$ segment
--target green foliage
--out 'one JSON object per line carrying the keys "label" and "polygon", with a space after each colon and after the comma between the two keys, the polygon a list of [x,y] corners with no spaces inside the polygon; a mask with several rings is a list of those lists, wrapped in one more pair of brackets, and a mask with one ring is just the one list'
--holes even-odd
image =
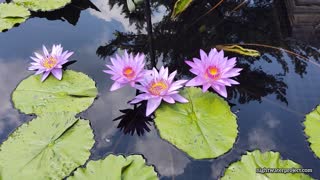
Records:
{"label": "green foliage", "polygon": [[69,113],[46,113],[41,115],[37,118],[28,123],[24,124],[13,133],[9,137],[0,147],[0,179],[5,180],[9,179],[12,180],[29,180],[61,179],[70,174],[74,169],[83,164],[90,156],[90,150],[94,143],[93,134],[88,121],[75,118],[73,113]]}
{"label": "green foliage", "polygon": [[153,167],[151,166],[147,166],[145,161],[141,155],[131,155],[126,158],[122,156],[109,155],[105,159],[96,161],[91,161],[87,164],[86,168],[80,168],[75,171],[74,176],[67,178],[70,180],[97,180],[101,179],[108,180],[154,180],[158,179]]}
{"label": "green foliage", "polygon": [[190,102],[185,104],[177,103],[173,105],[171,104],[162,104],[156,112],[155,124],[158,129],[162,138],[168,141],[195,159],[214,158],[219,156],[225,153],[231,149],[237,137],[237,129],[236,116],[231,111],[227,102],[217,95],[209,92],[204,93],[198,88],[186,88],[181,93],[181,95],[187,98]]}
{"label": "green foliage", "polygon": [[174,18],[175,18],[188,8],[192,2],[192,0],[177,0],[174,6],[173,12],[171,17]]}
{"label": "green foliage", "polygon": [[320,104],[315,110],[310,113],[306,115],[306,118],[304,122],[305,128],[304,130],[307,136],[309,137],[308,140],[311,144],[310,146],[312,150],[316,155],[319,159],[320,157],[320,130],[319,132],[320,126]]}
{"label": "green foliage", "polygon": [[301,168],[300,165],[290,160],[281,160],[279,152],[268,152],[262,153],[258,150],[251,152],[247,152],[247,154],[242,156],[241,160],[234,163],[229,166],[225,172],[225,175],[220,180],[311,180],[312,178],[306,174],[300,173],[256,173],[256,168],[282,168],[286,169],[293,168]]}
{"label": "green foliage", "polygon": [[68,70],[64,71],[63,80],[60,81],[50,75],[46,81],[42,82],[40,81],[41,75],[35,76],[33,75],[29,77],[21,82],[13,93],[12,98],[15,107],[21,111],[27,114],[35,113],[36,114],[40,114],[48,112],[60,112],[65,111],[72,112],[76,114],[85,110],[92,104],[94,100],[97,95],[97,90],[95,86],[95,82],[85,74]]}
{"label": "green foliage", "polygon": [[13,0],[13,1],[15,4],[23,6],[33,11],[50,11],[62,8],[63,7],[72,2],[71,1],[71,0],[34,0]]}
{"label": "green foliage", "polygon": [[23,22],[30,16],[30,12],[26,8],[13,4],[1,3],[0,6],[0,31],[2,31],[10,29],[16,24],[19,24]]}

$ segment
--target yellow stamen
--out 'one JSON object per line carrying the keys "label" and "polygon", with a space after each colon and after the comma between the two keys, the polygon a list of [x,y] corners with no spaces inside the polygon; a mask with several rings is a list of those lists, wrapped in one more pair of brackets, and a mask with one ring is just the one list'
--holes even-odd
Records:
{"label": "yellow stamen", "polygon": [[123,71],[123,75],[128,78],[130,79],[134,77],[135,75],[135,74],[134,70],[130,67],[126,67]]}
{"label": "yellow stamen", "polygon": [[213,66],[209,66],[205,75],[206,78],[210,78],[214,80],[218,80],[220,78],[219,69],[217,67]]}
{"label": "yellow stamen", "polygon": [[209,67],[208,70],[209,73],[213,76],[217,75],[218,73],[218,69],[215,67]]}
{"label": "yellow stamen", "polygon": [[58,62],[57,59],[51,56],[49,57],[48,57],[45,59],[44,60],[42,64],[45,68],[50,69],[54,67],[57,63]]}
{"label": "yellow stamen", "polygon": [[168,89],[168,86],[166,82],[162,81],[157,81],[159,82],[155,82],[151,83],[150,87],[149,88],[149,92],[154,95],[159,95],[164,91]]}

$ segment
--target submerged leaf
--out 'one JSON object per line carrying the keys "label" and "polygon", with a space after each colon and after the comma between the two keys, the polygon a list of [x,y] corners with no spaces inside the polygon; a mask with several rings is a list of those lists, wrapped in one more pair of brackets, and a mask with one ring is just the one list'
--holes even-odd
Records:
{"label": "submerged leaf", "polygon": [[171,18],[175,18],[188,8],[192,2],[192,0],[177,0],[174,6],[173,13],[171,17]]}
{"label": "submerged leaf", "polygon": [[216,48],[222,50],[232,52],[243,55],[248,56],[254,57],[258,57],[261,56],[260,52],[259,52],[256,50],[244,48],[238,45],[217,45]]}
{"label": "submerged leaf", "polygon": [[247,152],[247,154],[242,156],[241,160],[234,163],[229,166],[225,172],[225,175],[220,179],[223,180],[280,180],[311,180],[312,178],[306,174],[300,173],[257,173],[257,168],[271,168],[284,169],[288,170],[291,168],[301,168],[300,165],[290,160],[281,160],[279,152],[268,152],[262,153],[258,150],[251,152]]}
{"label": "submerged leaf", "polygon": [[305,128],[305,130],[304,130],[307,136],[309,137],[308,140],[311,144],[310,146],[312,150],[316,155],[319,159],[320,157],[320,104],[315,110],[310,113],[306,115],[306,118],[304,122]]}
{"label": "submerged leaf", "polygon": [[30,16],[30,12],[26,8],[19,6],[18,5],[9,3],[10,4],[4,3],[0,3],[0,32],[6,30],[11,29],[15,24],[19,24],[23,22]]}
{"label": "submerged leaf", "polygon": [[80,168],[75,171],[74,176],[67,178],[70,180],[97,180],[101,179],[108,180],[153,180],[159,179],[158,178],[153,166],[147,166],[145,161],[141,155],[131,155],[126,158],[122,156],[116,156],[111,154],[102,160],[94,161],[89,161],[85,168]]}
{"label": "submerged leaf", "polygon": [[68,175],[77,167],[85,163],[85,161],[90,157],[90,150],[94,143],[93,134],[88,121],[79,119],[76,119],[72,113],[46,113],[28,123],[24,124],[9,136],[8,140],[3,143],[0,147],[0,179],[5,180],[9,179],[11,180],[30,179],[34,180],[55,179],[61,179]]}
{"label": "submerged leaf", "polygon": [[231,111],[227,102],[217,95],[209,92],[204,93],[198,88],[187,88],[181,92],[181,95],[189,100],[189,103],[183,104],[179,103],[173,104],[162,104],[156,112],[156,117],[155,122],[156,126],[159,130],[161,137],[173,144],[186,153],[195,159],[214,158],[219,156],[225,153],[231,149],[236,139],[238,131],[237,130],[236,116]]}
{"label": "submerged leaf", "polygon": [[64,72],[63,79],[60,81],[55,78],[51,75],[46,81],[42,82],[40,81],[41,75],[33,75],[29,77],[21,82],[13,93],[12,98],[15,107],[21,111],[27,114],[35,113],[36,114],[41,114],[45,112],[56,112],[67,111],[77,113],[81,112],[85,110],[92,104],[94,100],[97,95],[97,90],[95,86],[95,82],[85,74],[68,70]]}
{"label": "submerged leaf", "polygon": [[13,0],[14,3],[25,7],[33,11],[50,11],[62,8],[63,7],[72,2],[71,1],[71,0],[35,0]]}

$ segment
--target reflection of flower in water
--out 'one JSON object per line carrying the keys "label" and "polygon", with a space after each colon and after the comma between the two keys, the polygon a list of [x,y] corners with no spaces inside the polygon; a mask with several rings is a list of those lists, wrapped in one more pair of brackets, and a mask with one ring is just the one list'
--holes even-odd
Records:
{"label": "reflection of flower in water", "polygon": [[148,127],[152,124],[150,124],[153,120],[152,116],[149,117],[145,115],[146,107],[146,103],[142,103],[142,104],[138,106],[133,109],[128,109],[120,110],[120,112],[125,113],[113,120],[116,121],[120,120],[120,121],[117,127],[118,128],[126,134],[131,134],[132,136],[135,132],[139,135],[137,136],[144,135],[145,131],[150,132],[150,128]]}

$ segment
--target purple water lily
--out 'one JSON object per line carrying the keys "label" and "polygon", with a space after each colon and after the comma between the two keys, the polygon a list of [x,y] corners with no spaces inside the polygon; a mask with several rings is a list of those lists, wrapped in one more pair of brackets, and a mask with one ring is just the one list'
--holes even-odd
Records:
{"label": "purple water lily", "polygon": [[184,86],[182,85],[188,81],[184,80],[173,81],[177,71],[175,71],[169,75],[168,72],[168,68],[161,67],[159,72],[154,68],[145,75],[144,81],[139,82],[142,84],[134,86],[139,90],[143,92],[143,93],[135,97],[130,103],[133,104],[138,103],[144,100],[148,100],[147,105],[146,116],[148,116],[157,109],[160,104],[162,100],[172,104],[176,101],[183,103],[187,103],[189,101],[177,93],[179,93],[178,90]]}
{"label": "purple water lily", "polygon": [[236,64],[236,58],[229,59],[226,57],[224,57],[224,52],[222,49],[219,53],[216,49],[211,49],[208,55],[202,50],[200,50],[200,54],[201,58],[193,58],[193,61],[184,61],[191,67],[190,71],[197,76],[189,81],[185,86],[198,86],[202,85],[203,92],[205,92],[211,87],[218,93],[223,97],[227,97],[226,86],[230,86],[235,84],[239,84],[238,82],[229,78],[237,76],[240,74],[241,68],[234,68]]}
{"label": "purple water lily", "polygon": [[50,73],[52,73],[54,77],[61,81],[62,77],[62,65],[68,62],[68,58],[73,54],[73,52],[65,51],[63,53],[63,49],[60,44],[58,45],[53,45],[51,53],[49,53],[47,49],[43,44],[43,55],[41,55],[35,52],[35,57],[29,57],[35,62],[32,62],[30,68],[29,66],[28,70],[37,71],[34,75],[43,74],[41,80],[42,82],[48,77]]}
{"label": "purple water lily", "polygon": [[105,73],[110,74],[112,75],[111,79],[115,81],[110,90],[111,91],[117,90],[126,85],[129,84],[133,87],[134,87],[136,83],[142,80],[144,75],[146,71],[144,69],[145,62],[144,61],[145,57],[144,54],[137,54],[135,57],[132,53],[128,54],[126,50],[124,54],[121,58],[119,55],[116,55],[116,58],[110,58],[112,63],[112,65],[105,65],[111,70],[104,70]]}

